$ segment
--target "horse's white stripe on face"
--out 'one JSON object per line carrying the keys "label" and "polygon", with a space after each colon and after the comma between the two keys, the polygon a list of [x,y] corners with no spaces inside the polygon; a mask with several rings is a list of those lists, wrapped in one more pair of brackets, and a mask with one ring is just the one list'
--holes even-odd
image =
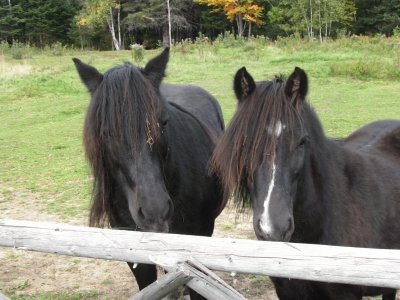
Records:
{"label": "horse's white stripe on face", "polygon": [[271,231],[272,227],[269,220],[269,208],[271,197],[275,185],[275,181],[276,167],[275,162],[274,160],[272,167],[272,175],[271,180],[269,186],[267,195],[264,201],[263,210],[263,212],[260,221],[260,226],[263,232],[267,233]]}
{"label": "horse's white stripe on face", "polygon": [[276,126],[275,127],[275,134],[278,138],[281,135],[283,128],[281,121],[278,121]]}
{"label": "horse's white stripe on face", "polygon": [[272,135],[273,133],[276,137],[280,137],[280,136],[282,132],[286,127],[286,125],[284,125],[280,122],[282,121],[278,121],[275,126],[275,128],[274,133],[271,128],[269,128],[267,129],[268,133]]}
{"label": "horse's white stripe on face", "polygon": [[[261,216],[260,223],[261,230],[266,233],[270,232],[272,229],[272,225],[270,221],[269,212],[269,208],[273,190],[275,186],[276,167],[275,160],[275,158],[272,164],[272,174],[268,189],[267,195],[264,201],[263,206],[263,212]],[[287,127],[280,121],[279,120],[275,126],[275,130],[274,133],[277,138],[282,134],[282,131]],[[272,132],[269,129],[268,131],[271,135]]]}

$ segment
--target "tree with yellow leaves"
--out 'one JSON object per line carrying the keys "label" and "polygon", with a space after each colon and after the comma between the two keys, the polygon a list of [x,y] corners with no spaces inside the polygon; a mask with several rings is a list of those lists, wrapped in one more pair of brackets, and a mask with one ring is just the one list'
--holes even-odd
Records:
{"label": "tree with yellow leaves", "polygon": [[264,23],[261,19],[261,15],[264,8],[256,4],[254,0],[194,0],[194,2],[207,5],[207,6],[214,7],[213,12],[224,12],[229,21],[236,22],[239,37],[243,37],[246,26],[248,23],[248,35],[251,36],[251,24],[259,25]]}
{"label": "tree with yellow leaves", "polygon": [[120,0],[87,0],[78,18],[78,28],[99,25],[97,24],[107,23],[109,30],[111,35],[113,48],[116,50],[121,50],[122,45],[121,32],[121,26],[120,13],[121,7]]}

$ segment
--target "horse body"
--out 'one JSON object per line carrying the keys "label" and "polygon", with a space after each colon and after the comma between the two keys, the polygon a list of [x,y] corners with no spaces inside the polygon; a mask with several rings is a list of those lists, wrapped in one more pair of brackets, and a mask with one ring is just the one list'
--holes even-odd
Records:
{"label": "horse body", "polygon": [[[224,207],[226,200],[223,196],[223,191],[215,175],[209,173],[208,162],[214,148],[216,139],[224,131],[220,106],[211,95],[201,88],[190,86],[161,84],[170,52],[167,48],[163,53],[150,61],[143,70],[128,64],[111,69],[103,75],[92,67],[74,59],[80,77],[91,93],[92,99],[88,109],[84,129],[84,143],[87,157],[92,167],[94,178],[94,193],[90,215],[90,225],[102,225],[108,221],[113,228],[159,232],[211,236],[214,228],[214,221]],[[143,264],[135,265],[128,263],[141,290],[156,280],[157,276],[156,266]],[[191,298],[203,299],[200,295],[191,292]]]}
{"label": "horse body", "polygon": [[[358,130],[348,137],[341,145],[328,139],[317,140],[318,150],[310,153],[310,161],[305,163],[303,176],[304,180],[299,186],[294,209],[294,217],[295,229],[290,241],[295,242],[360,247],[396,249],[400,249],[400,227],[397,221],[400,214],[400,193],[399,189],[400,177],[400,159],[392,157],[392,150],[400,154],[400,149],[387,145],[386,141],[394,137],[400,140],[400,121],[380,121],[368,125]],[[284,279],[280,278],[272,278],[280,299],[308,299],[312,300],[325,299],[360,299],[364,296],[374,296],[382,294],[385,300],[395,300],[396,290],[385,288],[370,287]],[[383,148],[389,150],[387,155],[381,152]]]}
{"label": "horse body", "polygon": [[[302,175],[303,181],[298,188],[294,216],[296,229],[293,233],[291,241],[362,247],[400,249],[400,239],[398,235],[400,228],[396,221],[400,213],[400,158],[392,155],[396,152],[400,154],[400,149],[394,147],[392,142],[388,146],[387,141],[395,138],[400,140],[400,121],[380,121],[368,125],[358,130],[344,140],[343,144],[338,144],[320,135],[310,137],[316,145],[310,151],[309,159],[305,162]],[[320,228],[320,232],[312,234],[310,227]],[[315,224],[311,224],[309,220],[315,220]],[[337,225],[346,225],[339,229]],[[304,216],[312,214],[309,218]]]}
{"label": "horse body", "polygon": [[[234,191],[238,205],[243,205],[249,202],[253,209],[253,224],[256,235],[260,240],[284,241],[344,246],[400,249],[400,223],[396,221],[400,216],[400,121],[391,120],[375,122],[365,126],[343,140],[333,140],[326,137],[316,114],[305,100],[309,82],[303,70],[296,68],[286,82],[280,79],[256,84],[243,67],[236,75],[234,87],[239,103],[237,111],[215,150],[212,160],[212,166],[220,176],[228,193]],[[369,287],[278,278],[272,278],[279,298],[291,300],[298,299],[339,299],[352,300],[361,299],[363,295],[383,295],[384,300],[395,300],[396,291],[392,289]]]}

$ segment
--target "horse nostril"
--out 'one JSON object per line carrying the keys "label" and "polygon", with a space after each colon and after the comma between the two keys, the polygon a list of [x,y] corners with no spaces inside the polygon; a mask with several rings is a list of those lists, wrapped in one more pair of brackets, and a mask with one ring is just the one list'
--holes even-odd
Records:
{"label": "horse nostril", "polygon": [[262,223],[261,219],[259,220],[258,220],[257,224],[257,228],[259,232],[263,232],[262,227]]}
{"label": "horse nostril", "polygon": [[282,236],[283,240],[287,241],[290,240],[294,227],[293,220],[294,219],[290,218],[289,217],[288,224],[286,231],[285,231]]}
{"label": "horse nostril", "polygon": [[291,218],[289,218],[288,223],[289,223],[287,231],[288,231],[288,232],[292,230],[293,226],[293,223]]}

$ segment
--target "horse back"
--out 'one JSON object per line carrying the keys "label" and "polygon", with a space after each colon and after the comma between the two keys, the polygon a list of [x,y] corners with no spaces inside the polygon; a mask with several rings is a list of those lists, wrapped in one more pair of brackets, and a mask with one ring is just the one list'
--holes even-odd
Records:
{"label": "horse back", "polygon": [[400,121],[392,120],[386,120],[384,121],[380,121],[374,122],[360,128],[347,137],[344,141],[344,146],[353,150],[374,155],[378,155],[382,158],[386,158],[400,162]]}
{"label": "horse back", "polygon": [[345,194],[354,196],[349,198],[347,209],[352,212],[352,222],[358,219],[354,216],[359,216],[360,225],[354,224],[348,227],[348,231],[353,233],[346,236],[350,239],[342,244],[378,248],[393,248],[398,249],[400,245],[400,225],[397,220],[400,215],[400,191],[399,187],[400,177],[400,121],[388,120],[371,123],[359,129],[345,139],[343,147],[352,150],[346,154],[345,172],[347,181],[347,190]]}
{"label": "horse back", "polygon": [[160,93],[169,103],[180,107],[195,117],[215,135],[220,136],[224,129],[224,123],[221,108],[216,99],[209,93],[205,90],[199,87],[190,85],[162,84],[160,88]]}

